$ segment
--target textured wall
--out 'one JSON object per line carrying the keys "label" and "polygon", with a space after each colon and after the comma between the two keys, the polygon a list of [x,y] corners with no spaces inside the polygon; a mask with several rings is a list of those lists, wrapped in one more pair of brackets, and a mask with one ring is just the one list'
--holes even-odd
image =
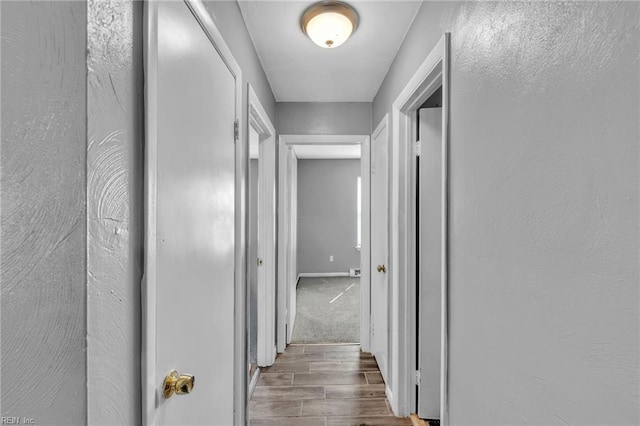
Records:
{"label": "textured wall", "polygon": [[2,321],[1,382],[2,416],[28,416],[40,425],[53,424],[68,425],[86,423],[85,284],[86,96],[86,5],[82,2],[2,2],[2,92],[1,223],[1,301]]}
{"label": "textured wall", "polygon": [[88,234],[87,282],[88,420],[93,425],[139,424],[140,420],[141,391],[140,386],[140,285],[142,270],[143,155],[143,96],[142,15],[143,3],[131,0],[93,0],[88,3],[88,144],[87,218]]}
{"label": "textured wall", "polygon": [[278,102],[277,106],[278,118],[277,129],[280,134],[335,134],[358,135],[371,134],[371,103],[359,102],[335,102],[331,103],[301,102]]}
{"label": "textured wall", "polygon": [[465,4],[425,2],[374,102],[374,126],[390,108],[394,99],[445,30],[452,32],[450,162],[451,166],[450,257],[450,424],[627,424],[639,424],[639,352],[639,260],[638,256],[639,132],[639,4],[635,2],[576,2],[552,3],[470,2]]}
{"label": "textured wall", "polygon": [[[300,159],[298,163],[298,231],[297,255],[298,273],[348,272],[350,267],[360,267],[360,252],[355,248],[357,219],[356,191],[357,177],[361,174],[360,161],[348,159],[326,160]],[[334,262],[329,261],[329,255],[334,255]]]}

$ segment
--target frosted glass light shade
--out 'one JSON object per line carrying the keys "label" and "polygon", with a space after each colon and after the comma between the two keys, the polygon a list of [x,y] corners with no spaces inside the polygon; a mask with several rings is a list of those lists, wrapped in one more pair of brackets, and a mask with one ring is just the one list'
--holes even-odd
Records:
{"label": "frosted glass light shade", "polygon": [[301,26],[303,30],[311,39],[317,45],[324,48],[334,48],[339,46],[345,42],[355,29],[357,22],[357,16],[354,9],[345,3],[339,2],[322,2],[313,5],[304,12],[301,21]]}

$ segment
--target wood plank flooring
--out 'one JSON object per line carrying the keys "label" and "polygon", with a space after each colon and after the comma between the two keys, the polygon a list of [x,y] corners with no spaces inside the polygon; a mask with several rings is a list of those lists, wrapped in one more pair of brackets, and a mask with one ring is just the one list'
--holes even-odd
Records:
{"label": "wood plank flooring", "polygon": [[383,426],[412,425],[410,418],[399,418],[394,416],[385,397],[385,386],[375,360],[370,354],[360,352],[359,345],[290,345],[283,354],[279,354],[273,366],[261,369],[261,375],[250,402],[250,426],[286,426],[290,425],[319,426],[337,426],[360,425]]}

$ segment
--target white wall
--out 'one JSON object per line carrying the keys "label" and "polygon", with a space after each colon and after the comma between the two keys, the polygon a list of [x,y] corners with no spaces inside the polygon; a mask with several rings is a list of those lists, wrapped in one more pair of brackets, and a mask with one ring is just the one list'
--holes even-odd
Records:
{"label": "white wall", "polygon": [[[299,273],[316,273],[349,272],[349,268],[360,267],[360,251],[356,249],[357,212],[356,193],[357,177],[361,174],[360,159],[298,159],[298,227],[297,260]],[[335,256],[332,263],[329,259],[330,255]]]}
{"label": "white wall", "polygon": [[451,31],[450,167],[451,179],[450,218],[450,419],[452,425],[507,424],[638,424],[639,300],[638,212],[639,176],[639,4],[634,2],[519,3],[511,2],[424,2],[373,104],[373,122],[378,123],[411,76],[445,31]]}
{"label": "white wall", "polygon": [[86,108],[87,90],[86,67],[86,25],[87,5],[83,2],[1,2],[2,96],[1,100],[2,120],[0,197],[2,204],[0,220],[1,242],[1,370],[1,416],[27,416],[39,424],[83,424],[87,421],[85,321],[86,283]]}

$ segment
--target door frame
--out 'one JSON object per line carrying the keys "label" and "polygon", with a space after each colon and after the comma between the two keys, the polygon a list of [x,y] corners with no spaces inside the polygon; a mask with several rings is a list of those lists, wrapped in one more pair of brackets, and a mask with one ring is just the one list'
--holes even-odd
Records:
{"label": "door frame", "polygon": [[[248,125],[254,128],[259,134],[259,171],[258,211],[263,212],[258,217],[258,256],[263,259],[263,268],[258,269],[258,287],[257,308],[258,332],[257,361],[258,366],[268,366],[274,363],[276,355],[275,323],[276,303],[275,285],[276,281],[276,187],[276,166],[275,129],[256,93],[252,86],[248,83]],[[247,278],[251,266],[254,259],[247,259]],[[250,314],[249,300],[247,296],[247,319]],[[247,248],[249,245],[249,233],[247,232]],[[270,190],[272,197],[266,196]],[[247,230],[248,228],[249,214],[247,216]],[[273,232],[267,232],[270,226]],[[251,194],[247,190],[247,197]]]}
{"label": "door frame", "polygon": [[399,373],[392,380],[392,397],[390,402],[395,413],[399,415],[408,415],[416,410],[417,406],[415,387],[416,383],[417,342],[416,265],[416,160],[414,152],[417,123],[417,109],[442,85],[443,106],[442,135],[442,183],[443,187],[441,235],[442,261],[441,288],[441,399],[440,403],[441,423],[448,426],[448,271],[449,267],[448,248],[448,225],[449,169],[448,149],[449,143],[450,33],[445,33],[397,97],[392,106],[392,120],[393,126],[391,180],[391,253],[390,267],[392,283],[392,340],[391,350],[392,370]]}
{"label": "door frame", "polygon": [[[148,426],[155,425],[156,400],[160,397],[161,383],[156,383],[156,347],[157,341],[156,318],[157,253],[156,240],[157,223],[156,219],[157,203],[157,114],[158,16],[158,0],[146,0],[144,4],[143,28],[145,99],[144,210],[145,225],[144,236],[144,271],[141,285],[142,297],[141,377],[142,397],[142,424]],[[246,323],[245,262],[246,206],[243,197],[247,173],[246,167],[248,154],[242,126],[238,126],[238,137],[235,143],[235,182],[234,186],[235,200],[235,272],[234,357],[237,361],[234,367],[234,415],[236,424],[245,424],[246,402],[246,360]],[[235,117],[240,123],[243,119],[242,102],[242,73],[240,67],[213,20],[200,0],[183,0],[235,78]]]}
{"label": "door frame", "polygon": [[286,134],[279,137],[278,192],[278,266],[277,303],[277,350],[280,354],[285,350],[286,344],[290,342],[295,318],[295,303],[291,304],[291,297],[296,298],[293,290],[296,286],[290,286],[287,290],[287,283],[291,283],[299,277],[291,270],[291,266],[295,261],[295,241],[292,241],[292,228],[295,224],[286,206],[290,206],[292,199],[291,188],[296,186],[297,178],[292,171],[291,162],[297,161],[292,147],[296,145],[314,144],[319,145],[361,145],[361,185],[362,191],[361,254],[361,310],[360,343],[361,349],[366,352],[370,351],[370,190],[370,135],[300,135]]}

